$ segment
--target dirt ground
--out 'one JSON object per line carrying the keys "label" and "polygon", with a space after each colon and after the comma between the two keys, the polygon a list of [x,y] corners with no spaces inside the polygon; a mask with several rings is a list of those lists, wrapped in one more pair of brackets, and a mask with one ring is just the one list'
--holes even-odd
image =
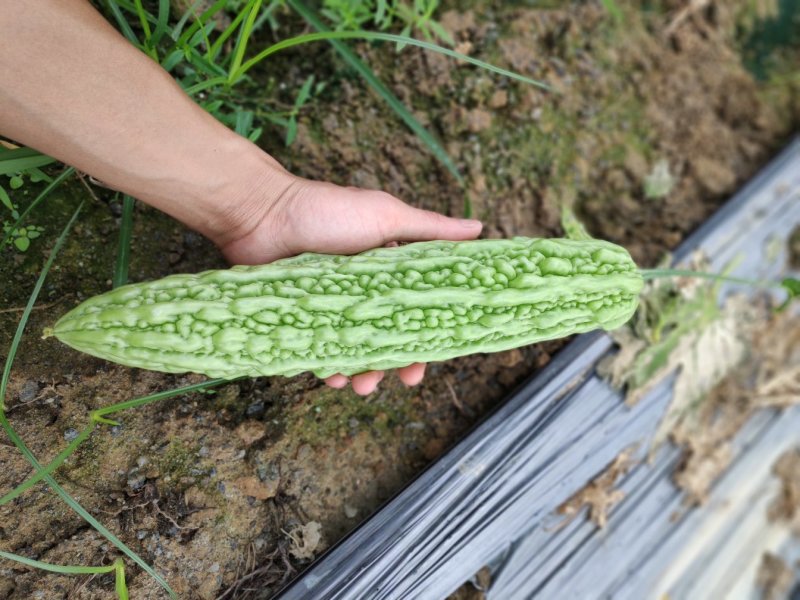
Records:
{"label": "dirt ground", "polygon": [[[487,237],[560,235],[558,200],[571,200],[592,234],[625,245],[642,266],[657,263],[784,145],[800,122],[800,81],[783,75],[798,66],[799,49],[781,54],[767,80],[757,80],[743,65],[748,38],[762,26],[736,13],[746,2],[712,2],[702,11],[683,11],[689,3],[673,0],[647,12],[626,8],[620,24],[596,3],[561,3],[561,8],[522,8],[509,3],[447,3],[439,15],[464,52],[550,83],[557,90],[549,94],[411,47],[398,54],[390,46],[358,46],[359,54],[428,127],[437,132],[467,181],[462,189],[378,98],[323,45],[284,56],[258,73],[259,81],[303,81],[316,65],[327,82],[326,91],[302,112],[295,144],[284,149],[279,131],[268,129],[262,145],[297,174],[343,184],[384,189],[413,204],[460,217],[467,197]],[[549,362],[564,340],[493,355],[477,355],[430,366],[423,385],[409,389],[392,375],[368,398],[326,387],[310,376],[253,379],[119,413],[120,426],[102,426],[57,473],[58,480],[94,515],[166,577],[181,598],[267,598],[398,491],[499,404],[507,393]],[[79,300],[110,288],[120,210],[108,191],[98,187],[47,280],[15,360],[7,406],[12,424],[42,462],[56,455],[87,422],[90,409],[203,380],[196,375],[172,376],[121,367],[72,351],[38,334]],[[0,510],[0,549],[55,563],[103,565],[118,557],[118,551],[41,484]],[[130,278],[134,281],[225,266],[221,256],[205,239],[151,209],[137,205]],[[55,236],[87,189],[76,183],[31,217],[46,233],[25,255],[5,247],[0,254],[0,349],[8,348],[23,307]],[[5,561],[0,564],[0,597],[12,599],[113,599],[113,578],[46,574]],[[26,478],[30,468],[10,442],[0,441],[0,490],[5,492]],[[166,597],[148,575],[129,563],[128,580],[132,599]],[[667,194],[650,198],[646,192],[658,183]]]}

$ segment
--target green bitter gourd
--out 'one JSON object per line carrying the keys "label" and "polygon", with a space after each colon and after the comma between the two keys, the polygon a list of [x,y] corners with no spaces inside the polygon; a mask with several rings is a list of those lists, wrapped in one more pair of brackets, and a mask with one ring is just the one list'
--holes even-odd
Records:
{"label": "green bitter gourd", "polygon": [[637,306],[643,278],[626,250],[607,241],[516,238],[459,242],[434,241],[372,250],[351,257],[307,253],[265,265],[169,276],[161,280],[128,285],[87,300],[58,320],[52,332],[59,340],[79,350],[126,365],[168,372],[196,372],[223,378],[266,375],[292,375],[308,370],[320,377],[400,367],[415,362],[438,361],[478,352],[495,352],[598,328],[613,329],[628,321]]}

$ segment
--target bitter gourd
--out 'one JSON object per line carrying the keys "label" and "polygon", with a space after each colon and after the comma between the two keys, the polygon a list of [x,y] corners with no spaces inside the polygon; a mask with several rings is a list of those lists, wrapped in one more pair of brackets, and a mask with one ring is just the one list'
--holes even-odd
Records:
{"label": "bitter gourd", "polygon": [[459,242],[423,242],[373,250],[349,257],[307,253],[266,265],[175,275],[151,282],[128,285],[87,300],[62,317],[52,329],[57,338],[75,349],[126,365],[168,372],[192,371],[223,378],[266,375],[292,375],[308,370],[321,377],[400,367],[415,362],[437,361],[478,352],[495,352],[598,328],[615,329],[633,315],[643,281],[627,250],[606,241],[518,238]]}

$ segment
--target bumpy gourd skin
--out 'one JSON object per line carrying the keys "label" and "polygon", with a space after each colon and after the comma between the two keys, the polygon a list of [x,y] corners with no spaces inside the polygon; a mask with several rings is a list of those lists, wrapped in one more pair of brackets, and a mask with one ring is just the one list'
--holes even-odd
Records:
{"label": "bumpy gourd skin", "polygon": [[414,362],[439,361],[476,352],[493,352],[600,328],[613,329],[630,319],[636,307],[643,280],[626,250],[603,240],[516,239],[457,242],[421,242],[394,248],[381,248],[353,256],[306,254],[265,265],[169,276],[156,281],[125,286],[83,302],[56,323],[53,333],[63,342],[79,350],[126,365],[167,372],[196,372],[223,378],[268,375],[291,375],[310,370],[319,377],[401,367]]}

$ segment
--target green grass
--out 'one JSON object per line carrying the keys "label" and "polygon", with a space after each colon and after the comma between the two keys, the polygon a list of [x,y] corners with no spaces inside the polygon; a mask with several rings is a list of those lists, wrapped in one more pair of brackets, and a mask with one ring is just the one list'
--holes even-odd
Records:
{"label": "green grass", "polygon": [[128,280],[128,272],[130,257],[132,229],[133,225],[133,217],[134,199],[128,195],[123,195],[121,220],[118,244],[117,254],[112,282],[114,288],[119,287],[126,284]]}
{"label": "green grass", "polygon": [[103,574],[113,572],[115,575],[115,589],[120,600],[129,600],[128,592],[125,577],[124,562],[119,558],[114,561],[111,565],[99,566],[84,566],[56,565],[32,559],[19,555],[3,551],[0,551],[0,558],[4,558],[38,569],[57,573],[70,575],[77,574]]}
{"label": "green grass", "polygon": [[45,166],[55,162],[55,159],[45,155],[31,148],[17,148],[11,149],[0,146],[0,175],[11,175],[27,169]]}

